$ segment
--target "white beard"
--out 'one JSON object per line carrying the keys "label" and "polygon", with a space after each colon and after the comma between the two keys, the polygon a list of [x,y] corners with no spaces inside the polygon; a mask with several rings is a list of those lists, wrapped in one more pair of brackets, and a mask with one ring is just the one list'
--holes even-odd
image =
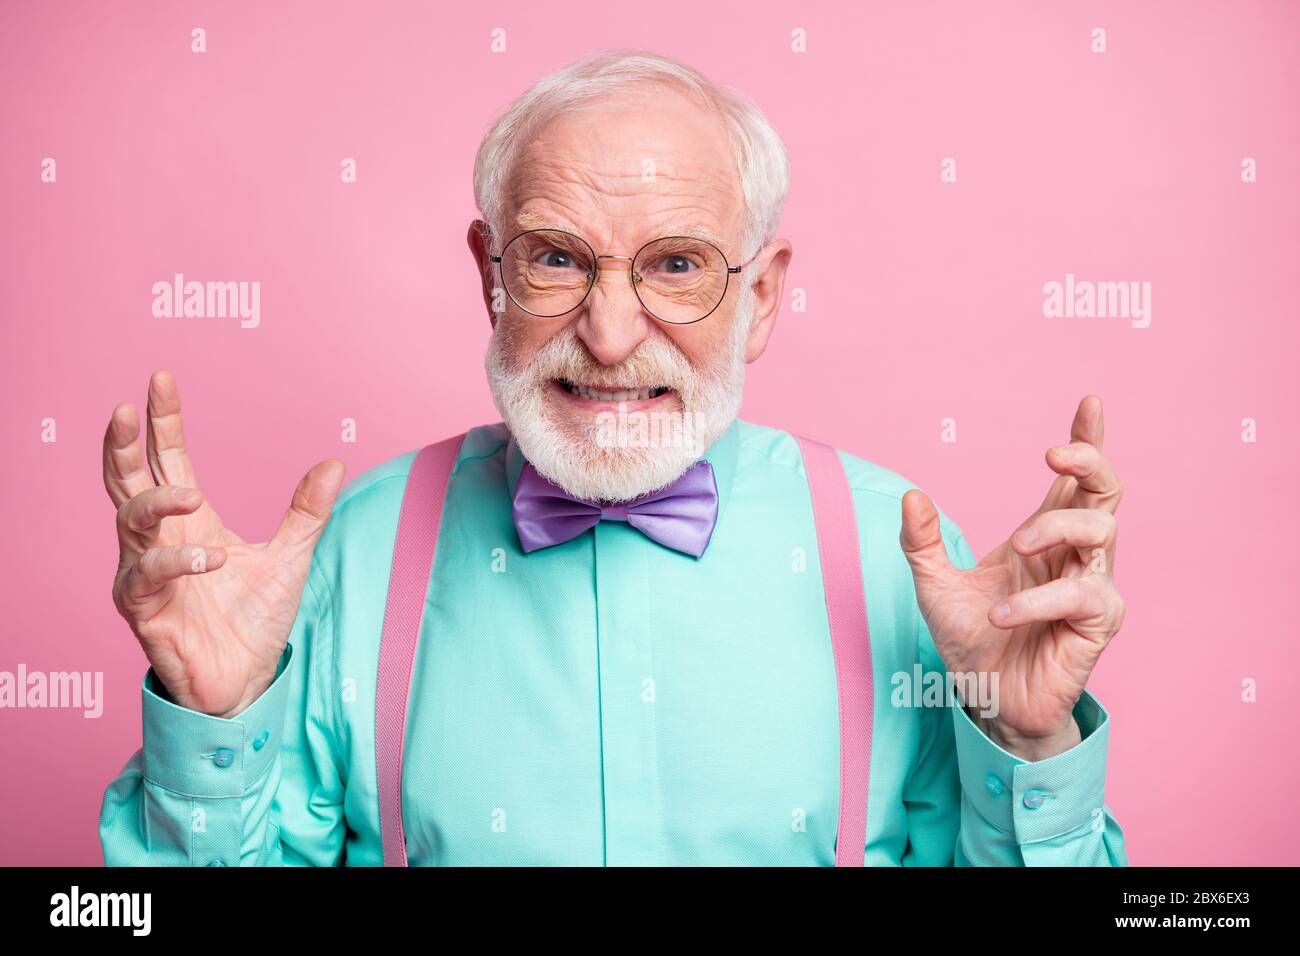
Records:
{"label": "white beard", "polygon": [[[570,324],[546,342],[523,368],[515,369],[504,344],[503,317],[492,336],[485,362],[494,402],[525,457],[541,475],[575,497],[614,503],[629,501],[674,482],[721,436],[739,414],[743,396],[744,351],[754,307],[752,287],[743,283],[729,337],[701,369],[693,367],[682,352],[664,337],[650,337],[619,366],[604,366],[595,361]],[[669,386],[678,394],[683,410],[676,413],[686,425],[678,432],[688,440],[641,443],[610,443],[607,431],[594,423],[578,436],[554,420],[548,411],[555,399],[547,395],[557,378],[592,384],[641,383]]]}

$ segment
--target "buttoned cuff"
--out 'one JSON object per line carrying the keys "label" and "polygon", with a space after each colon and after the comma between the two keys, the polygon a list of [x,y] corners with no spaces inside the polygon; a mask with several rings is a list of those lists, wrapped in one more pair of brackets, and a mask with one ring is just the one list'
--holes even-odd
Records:
{"label": "buttoned cuff", "polygon": [[1072,713],[1080,729],[1082,741],[1067,751],[1040,761],[1028,762],[1005,751],[983,732],[961,706],[952,706],[960,777],[964,793],[984,819],[1000,830],[1013,833],[1020,844],[1050,839],[1070,832],[1104,814],[1103,804],[1109,724],[1107,712],[1091,694],[1084,690]]}
{"label": "buttoned cuff", "polygon": [[277,674],[271,685],[245,710],[234,718],[223,719],[180,706],[168,699],[152,668],[146,673],[142,686],[143,738],[143,777],[148,781],[173,792],[192,798],[239,797],[264,776],[278,754],[287,702],[292,647],[287,645],[278,664]]}

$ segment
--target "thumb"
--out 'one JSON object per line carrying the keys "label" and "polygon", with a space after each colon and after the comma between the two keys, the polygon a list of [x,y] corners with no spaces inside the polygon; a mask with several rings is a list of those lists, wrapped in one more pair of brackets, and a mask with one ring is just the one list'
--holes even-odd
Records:
{"label": "thumb", "polygon": [[902,500],[902,526],[900,534],[900,544],[910,564],[915,578],[931,577],[952,569],[941,534],[939,514],[933,503],[924,493],[914,489],[907,491]]}
{"label": "thumb", "polygon": [[342,485],[345,468],[342,462],[336,459],[331,459],[319,463],[307,472],[296,488],[289,507],[273,539],[275,544],[283,546],[297,545],[310,541],[320,534],[329,518],[334,502]]}

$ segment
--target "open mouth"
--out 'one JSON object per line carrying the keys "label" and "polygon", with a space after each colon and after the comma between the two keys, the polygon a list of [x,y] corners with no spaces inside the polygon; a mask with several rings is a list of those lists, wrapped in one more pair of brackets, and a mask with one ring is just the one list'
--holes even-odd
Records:
{"label": "open mouth", "polygon": [[560,387],[571,395],[583,399],[597,401],[628,402],[655,399],[673,390],[666,386],[651,386],[615,389],[607,387],[590,387],[561,378],[555,380]]}

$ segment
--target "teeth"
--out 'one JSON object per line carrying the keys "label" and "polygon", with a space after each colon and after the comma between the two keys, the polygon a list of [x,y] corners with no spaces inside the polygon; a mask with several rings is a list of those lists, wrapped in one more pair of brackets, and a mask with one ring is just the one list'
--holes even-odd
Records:
{"label": "teeth", "polygon": [[643,400],[658,397],[668,391],[667,387],[662,386],[646,387],[634,389],[595,389],[573,383],[567,380],[561,379],[560,384],[572,394],[590,400],[619,402]]}

